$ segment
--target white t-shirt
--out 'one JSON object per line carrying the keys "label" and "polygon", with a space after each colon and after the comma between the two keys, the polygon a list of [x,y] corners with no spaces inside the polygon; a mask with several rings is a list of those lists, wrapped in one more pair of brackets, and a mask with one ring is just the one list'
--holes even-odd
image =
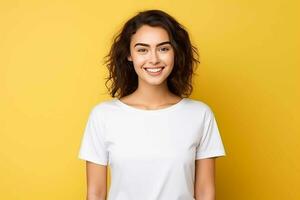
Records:
{"label": "white t-shirt", "polygon": [[209,106],[201,101],[188,98],[184,98],[176,104],[165,108],[153,110],[148,110],[136,108],[126,104],[116,98],[96,104],[92,109],[89,116],[82,140],[78,158],[102,165],[109,165],[111,170],[111,183],[107,200],[194,200],[195,160],[204,158],[226,156],[225,151],[213,113]]}

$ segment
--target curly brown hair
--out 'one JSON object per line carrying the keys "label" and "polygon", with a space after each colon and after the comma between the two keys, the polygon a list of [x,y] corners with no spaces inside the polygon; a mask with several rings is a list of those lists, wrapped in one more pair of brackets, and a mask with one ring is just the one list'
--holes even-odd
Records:
{"label": "curly brown hair", "polygon": [[[190,95],[193,89],[192,82],[192,76],[196,74],[194,71],[197,66],[197,63],[200,64],[198,51],[196,47],[192,45],[187,31],[186,31],[184,26],[179,23],[171,16],[165,12],[160,10],[145,10],[139,12],[133,17],[127,21],[113,39],[113,43],[109,52],[104,58],[107,58],[104,62],[109,71],[109,75],[106,79],[105,85],[108,90],[110,95],[113,97],[117,96],[119,98],[126,96],[134,92],[138,86],[138,76],[134,70],[133,63],[126,58],[130,55],[130,46],[131,36],[143,25],[148,25],[154,27],[160,27],[165,29],[168,33],[172,47],[174,48],[174,66],[172,71],[168,77],[167,80],[168,89],[174,94],[181,97],[186,97]],[[110,87],[106,86],[108,81],[112,82]]]}

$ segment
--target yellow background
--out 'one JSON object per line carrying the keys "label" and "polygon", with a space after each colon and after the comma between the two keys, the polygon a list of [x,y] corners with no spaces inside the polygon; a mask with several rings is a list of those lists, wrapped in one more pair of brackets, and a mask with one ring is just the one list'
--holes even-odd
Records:
{"label": "yellow background", "polygon": [[77,158],[78,151],[88,114],[93,105],[110,98],[103,83],[107,73],[102,59],[109,49],[112,37],[125,21],[139,10],[156,8],[164,10],[173,16],[186,27],[190,34],[192,41],[199,49],[201,60],[194,83],[194,91],[191,97],[206,102],[214,110],[226,150],[227,156],[217,160],[216,172],[217,200],[300,200],[300,166],[299,89],[300,82],[299,37],[299,1],[271,0],[236,1],[232,0],[198,1],[128,1],[22,1],[9,0],[0,2],[0,86],[1,96],[0,135],[0,198],[7,200],[24,200],[85,199],[86,186],[85,173],[85,163]]}

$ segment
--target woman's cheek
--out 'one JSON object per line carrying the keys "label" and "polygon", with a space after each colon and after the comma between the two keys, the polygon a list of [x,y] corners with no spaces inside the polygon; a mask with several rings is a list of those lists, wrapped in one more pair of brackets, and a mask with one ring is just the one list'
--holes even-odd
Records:
{"label": "woman's cheek", "polygon": [[144,56],[140,56],[136,57],[136,62],[137,66],[142,67],[147,60],[148,59]]}

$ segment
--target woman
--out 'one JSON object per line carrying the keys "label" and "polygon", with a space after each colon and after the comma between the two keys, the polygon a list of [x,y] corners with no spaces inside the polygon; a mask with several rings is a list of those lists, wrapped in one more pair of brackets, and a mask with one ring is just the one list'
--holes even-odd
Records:
{"label": "woman", "polygon": [[[91,111],[85,130],[79,154],[80,159],[86,160],[87,172],[87,200],[105,200],[107,195],[109,200],[215,200],[215,184],[214,180],[215,158],[226,155],[215,119],[212,111],[208,105],[201,101],[188,98],[192,90],[191,82],[195,64],[199,63],[194,54],[198,55],[197,50],[191,43],[188,34],[176,20],[165,12],[158,10],[146,10],[138,14],[127,21],[115,39],[105,62],[109,70],[108,82],[111,79],[110,95],[115,98],[97,104]],[[108,194],[106,194],[107,184],[106,175],[108,163],[111,168],[111,186]]]}

